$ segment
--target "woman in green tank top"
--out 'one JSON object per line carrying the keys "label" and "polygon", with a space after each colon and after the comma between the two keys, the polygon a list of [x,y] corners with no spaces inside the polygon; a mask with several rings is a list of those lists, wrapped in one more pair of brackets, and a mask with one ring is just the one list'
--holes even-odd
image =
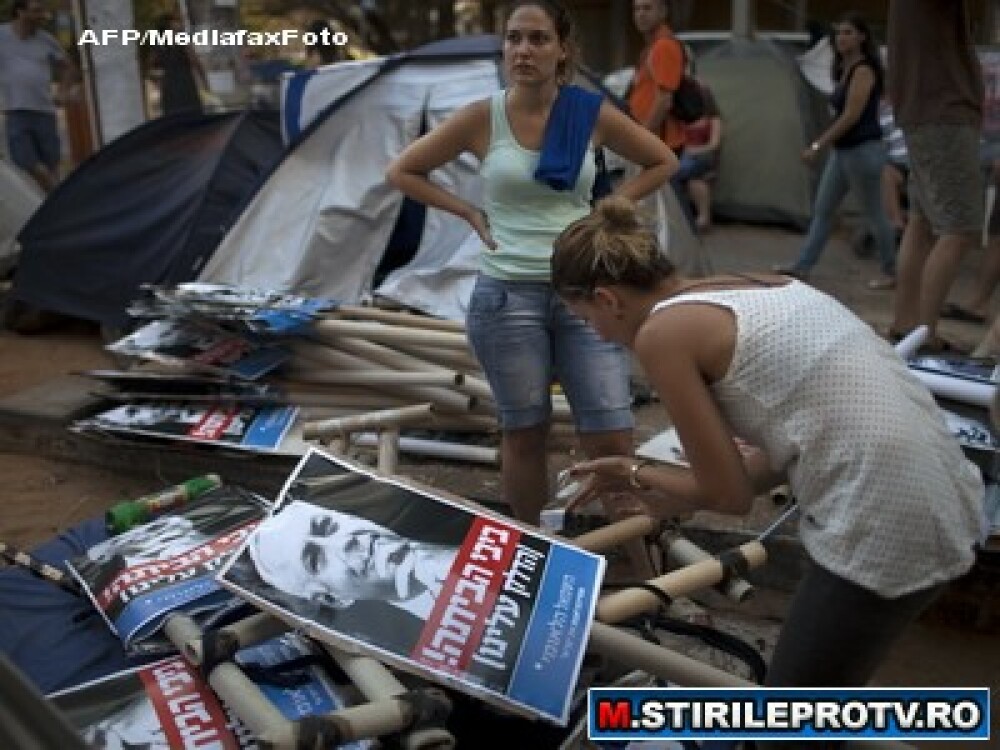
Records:
{"label": "woman in green tank top", "polygon": [[[629,359],[622,348],[602,343],[589,326],[571,314],[552,292],[549,265],[553,240],[566,225],[588,213],[594,176],[593,153],[589,149],[574,186],[558,191],[534,178],[550,113],[562,86],[571,79],[575,49],[571,16],[556,3],[540,0],[513,3],[504,26],[503,61],[507,90],[464,107],[403,151],[387,170],[389,182],[416,201],[463,218],[481,238],[484,248],[479,277],[469,305],[468,335],[493,391],[503,436],[501,477],[504,497],[519,519],[536,524],[549,496],[546,444],[551,413],[550,384],[557,379],[567,395],[584,451],[591,457],[631,452],[632,422],[628,387]],[[639,172],[616,187],[615,193],[636,200],[663,186],[677,167],[676,157],[660,140],[606,102],[601,105],[591,137],[591,149],[606,146],[640,167]],[[484,180],[484,206],[479,206],[429,180],[429,173],[467,152],[478,158]]]}

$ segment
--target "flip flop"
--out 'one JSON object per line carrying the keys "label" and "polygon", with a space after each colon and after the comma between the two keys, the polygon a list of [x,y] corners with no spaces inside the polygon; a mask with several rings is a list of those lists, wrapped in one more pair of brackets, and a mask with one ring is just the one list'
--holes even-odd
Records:
{"label": "flip flop", "polygon": [[941,313],[941,317],[950,319],[979,324],[986,324],[986,317],[973,312],[953,303],[946,303],[942,308]]}

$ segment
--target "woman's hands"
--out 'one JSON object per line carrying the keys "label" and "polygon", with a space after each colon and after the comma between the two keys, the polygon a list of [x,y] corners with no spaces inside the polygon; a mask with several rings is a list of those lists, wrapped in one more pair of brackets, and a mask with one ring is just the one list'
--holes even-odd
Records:
{"label": "woman's hands", "polygon": [[[640,460],[630,456],[608,456],[578,463],[566,470],[563,476],[577,480],[576,492],[566,504],[566,511],[576,510],[595,501],[600,501],[612,521],[639,514],[658,516],[661,512],[650,504],[648,494],[634,487],[631,483],[632,467]],[[567,490],[575,489],[568,486]]]}

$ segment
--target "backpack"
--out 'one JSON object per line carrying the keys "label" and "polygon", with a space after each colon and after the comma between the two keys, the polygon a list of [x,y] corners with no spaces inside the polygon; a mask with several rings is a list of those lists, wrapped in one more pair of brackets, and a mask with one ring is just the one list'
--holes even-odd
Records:
{"label": "backpack", "polygon": [[[685,123],[692,123],[702,118],[705,114],[706,109],[705,98],[701,86],[695,78],[686,72],[690,63],[686,46],[671,34],[670,38],[680,46],[682,54],[683,70],[680,82],[677,88],[673,93],[673,99],[670,114],[675,119]],[[649,68],[648,57],[645,63]],[[650,67],[649,73],[653,72]]]}

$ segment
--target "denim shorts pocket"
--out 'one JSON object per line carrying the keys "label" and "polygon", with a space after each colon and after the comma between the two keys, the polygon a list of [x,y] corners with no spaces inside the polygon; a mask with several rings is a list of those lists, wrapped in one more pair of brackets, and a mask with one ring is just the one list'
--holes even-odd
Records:
{"label": "denim shorts pocket", "polygon": [[508,294],[507,290],[498,285],[478,283],[470,297],[468,313],[474,316],[492,316],[502,311],[507,306]]}

